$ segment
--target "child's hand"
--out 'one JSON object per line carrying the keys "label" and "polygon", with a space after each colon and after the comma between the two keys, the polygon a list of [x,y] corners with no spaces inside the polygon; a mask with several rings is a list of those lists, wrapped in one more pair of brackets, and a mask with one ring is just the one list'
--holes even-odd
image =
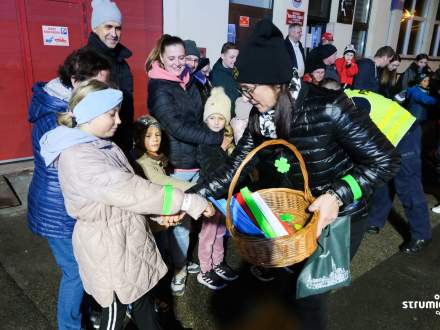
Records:
{"label": "child's hand", "polygon": [[223,141],[221,145],[221,148],[225,151],[226,151],[232,142],[233,141],[233,137],[232,136],[230,137],[224,136]]}
{"label": "child's hand", "polygon": [[206,209],[204,210],[203,215],[204,216],[207,218],[212,217],[215,213],[215,209],[211,203],[209,202],[208,201],[208,205]]}
{"label": "child's hand", "polygon": [[160,217],[161,221],[161,224],[166,227],[174,226],[178,225],[186,214],[185,212],[181,211],[180,213],[173,215],[162,216]]}

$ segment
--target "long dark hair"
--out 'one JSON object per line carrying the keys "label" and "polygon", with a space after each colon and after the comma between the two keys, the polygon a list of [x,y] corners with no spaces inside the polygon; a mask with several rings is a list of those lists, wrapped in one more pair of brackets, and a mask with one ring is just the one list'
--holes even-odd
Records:
{"label": "long dark hair", "polygon": [[[381,87],[386,88],[390,85],[393,89],[397,83],[397,68],[396,70],[390,71],[387,66],[383,68],[380,79],[380,83]],[[395,61],[401,62],[401,57],[397,54],[395,54],[391,60],[390,63],[394,62]]]}
{"label": "long dark hair", "polygon": [[[275,112],[275,124],[277,136],[279,138],[286,139],[290,136],[291,122],[295,108],[295,103],[292,97],[287,84],[280,85],[280,90],[277,102],[274,108]],[[248,125],[251,135],[260,139],[266,138],[261,134],[260,126],[259,117],[260,113],[254,108],[251,112],[249,118],[249,125]],[[272,88],[276,88],[274,85]]]}
{"label": "long dark hair", "polygon": [[133,125],[133,151],[135,159],[140,157],[147,152],[145,145],[145,137],[149,128],[153,126],[161,130],[161,128],[157,120],[153,117],[149,115],[144,115],[139,118]]}

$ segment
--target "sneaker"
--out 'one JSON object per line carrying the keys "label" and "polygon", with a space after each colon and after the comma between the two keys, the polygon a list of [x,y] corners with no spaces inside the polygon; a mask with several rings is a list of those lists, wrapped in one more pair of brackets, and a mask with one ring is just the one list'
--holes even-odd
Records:
{"label": "sneaker", "polygon": [[187,276],[187,272],[185,268],[178,273],[174,275],[171,281],[171,292],[173,296],[181,296],[184,294],[186,283]]}
{"label": "sneaker", "polygon": [[213,269],[209,271],[204,273],[200,272],[197,276],[197,278],[198,282],[204,285],[213,290],[219,290],[225,287],[226,285],[222,278],[217,275]]}
{"label": "sneaker", "polygon": [[408,255],[416,255],[420,253],[423,250],[430,244],[432,240],[431,239],[419,240],[415,240],[411,239],[411,240],[404,243],[400,246],[400,251],[405,254]]}
{"label": "sneaker", "polygon": [[370,234],[379,234],[380,230],[380,228],[376,226],[372,225],[371,225],[367,227],[366,232]]}
{"label": "sneaker", "polygon": [[161,300],[157,298],[155,298],[154,301],[154,311],[157,313],[165,313],[169,311],[169,307],[168,303],[163,300]]}
{"label": "sneaker", "polygon": [[196,274],[200,272],[200,266],[196,263],[190,261],[189,263],[188,261],[187,268],[187,272],[191,274]]}
{"label": "sneaker", "polygon": [[440,204],[436,206],[431,208],[431,211],[437,214],[440,214]]}
{"label": "sneaker", "polygon": [[98,329],[100,328],[101,316],[101,312],[95,311],[94,310],[90,312],[90,316],[89,317],[91,325],[93,328],[94,329]]}
{"label": "sneaker", "polygon": [[272,270],[254,265],[250,267],[250,271],[252,275],[253,275],[261,281],[264,282],[269,282],[275,279]]}
{"label": "sneaker", "polygon": [[227,265],[225,261],[222,261],[221,263],[215,266],[214,267],[213,269],[215,273],[223,279],[228,281],[232,281],[238,278],[239,277],[237,273],[228,265]]}

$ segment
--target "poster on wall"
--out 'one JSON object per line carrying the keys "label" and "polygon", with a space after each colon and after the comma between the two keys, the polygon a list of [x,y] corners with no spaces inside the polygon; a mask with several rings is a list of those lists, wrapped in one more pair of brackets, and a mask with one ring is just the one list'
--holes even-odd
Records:
{"label": "poster on wall", "polygon": [[337,21],[338,23],[349,24],[351,25],[353,21],[353,18],[355,6],[355,0],[339,0],[339,3]]}
{"label": "poster on wall", "polygon": [[68,27],[56,26],[50,26],[42,25],[43,43],[46,46],[69,46],[69,38]]}
{"label": "poster on wall", "polygon": [[249,16],[240,16],[239,19],[239,26],[242,27],[249,27],[250,21],[250,20]]}
{"label": "poster on wall", "polygon": [[286,18],[286,24],[290,25],[291,24],[300,24],[302,27],[304,24],[304,12],[295,10],[287,9]]}

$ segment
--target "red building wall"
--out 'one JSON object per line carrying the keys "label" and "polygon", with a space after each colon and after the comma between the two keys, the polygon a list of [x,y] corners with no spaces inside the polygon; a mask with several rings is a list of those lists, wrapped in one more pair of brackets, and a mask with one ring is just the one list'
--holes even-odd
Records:
{"label": "red building wall", "polygon": [[[91,0],[0,0],[0,152],[0,162],[8,161],[32,156],[31,145],[31,127],[27,120],[27,108],[30,100],[32,84],[37,81],[47,81],[55,77],[58,66],[63,62],[65,57],[74,50],[86,44],[90,29],[91,5]],[[146,112],[146,75],[144,71],[144,63],[147,56],[162,32],[163,20],[162,0],[115,0],[123,15],[122,43],[133,52],[133,56],[128,61],[134,76],[134,87],[135,113],[136,117]],[[69,35],[69,46],[48,46],[43,44],[42,25],[67,27]]]}

